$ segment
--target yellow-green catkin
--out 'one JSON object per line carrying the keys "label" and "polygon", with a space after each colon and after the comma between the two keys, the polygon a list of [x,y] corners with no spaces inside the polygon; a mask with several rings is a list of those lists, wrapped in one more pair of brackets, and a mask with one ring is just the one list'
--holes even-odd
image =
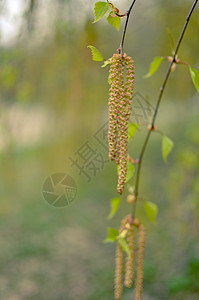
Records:
{"label": "yellow-green catkin", "polygon": [[131,223],[132,218],[131,214],[130,214],[126,216],[122,219],[121,223],[120,232],[123,231],[127,223],[129,223],[127,224]]}
{"label": "yellow-green catkin", "polygon": [[110,80],[109,101],[109,128],[108,132],[109,150],[109,156],[110,160],[115,160],[117,165],[119,163],[119,169],[117,190],[119,194],[122,194],[124,189],[126,178],[127,171],[128,151],[128,124],[129,120],[132,101],[131,100],[133,95],[134,81],[134,70],[133,61],[131,57],[124,54],[123,57],[119,54],[114,54],[110,61],[110,72],[109,76]]}
{"label": "yellow-green catkin", "polygon": [[137,253],[137,257],[136,274],[135,291],[135,300],[141,300],[142,298],[143,283],[144,271],[144,258],[145,244],[146,236],[144,227],[141,223],[138,228],[138,234]]}
{"label": "yellow-green catkin", "polygon": [[126,287],[131,288],[133,283],[134,264],[135,254],[135,227],[132,225],[131,225],[128,231],[127,236],[127,242],[130,250],[131,256],[127,256],[126,259],[125,279],[125,281],[124,282]]}
{"label": "yellow-green catkin", "polygon": [[121,101],[120,102],[120,112],[118,116],[118,127],[119,131],[118,138],[118,144],[117,148],[119,152],[119,161],[118,159],[119,167],[119,172],[117,189],[118,193],[122,194],[124,189],[126,178],[127,171],[128,151],[128,126],[129,120],[132,101],[133,92],[134,84],[134,70],[133,61],[131,57],[124,54],[123,56],[123,60],[125,64],[126,68],[126,79],[124,85],[124,95]]}
{"label": "yellow-green catkin", "polygon": [[[124,253],[119,241],[117,241],[116,249],[115,266],[115,300],[120,300],[122,296],[123,289],[123,285],[124,267]],[[126,225],[131,221],[131,215],[129,214],[122,219],[120,228],[119,232],[121,233],[122,231],[126,229]]]}
{"label": "yellow-green catkin", "polygon": [[122,248],[118,240],[116,248],[115,268],[115,300],[120,300],[122,296],[123,288],[123,282],[124,264],[124,253]]}
{"label": "yellow-green catkin", "polygon": [[110,72],[109,76],[110,80],[109,99],[109,128],[108,132],[109,150],[109,159],[111,160],[115,160],[116,156],[117,139],[118,133],[118,116],[120,113],[120,102],[123,97],[124,93],[124,66],[122,58],[120,54],[114,54],[112,58],[110,60]]}

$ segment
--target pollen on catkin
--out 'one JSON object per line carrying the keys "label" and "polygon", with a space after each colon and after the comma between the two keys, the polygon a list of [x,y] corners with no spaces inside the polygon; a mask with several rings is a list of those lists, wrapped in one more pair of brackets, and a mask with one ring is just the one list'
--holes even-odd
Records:
{"label": "pollen on catkin", "polygon": [[[119,241],[117,241],[116,251],[115,264],[115,300],[120,300],[122,296],[123,288],[123,284],[124,266],[124,253]],[[126,227],[126,225],[130,223],[131,219],[131,215],[129,214],[122,219],[120,228],[119,232],[121,233]]]}
{"label": "pollen on catkin", "polygon": [[130,288],[131,286],[132,288],[133,280],[133,275],[134,269],[133,271],[134,266],[135,252],[135,227],[131,225],[128,231],[127,236],[127,241],[130,251],[131,256],[127,256],[126,259],[126,265],[125,276],[125,280],[124,282],[126,287]]}
{"label": "pollen on catkin", "polygon": [[121,223],[120,232],[125,228],[126,224],[132,223],[131,222],[132,218],[131,214],[130,214],[126,216],[122,219]]}
{"label": "pollen on catkin", "polygon": [[143,285],[144,269],[144,256],[145,244],[146,236],[144,227],[141,223],[138,228],[138,236],[137,253],[137,257],[136,274],[135,291],[135,300],[141,300],[142,296]]}
{"label": "pollen on catkin", "polygon": [[115,268],[115,300],[120,300],[122,296],[123,288],[123,281],[124,263],[124,253],[122,248],[118,240],[116,248]]}
{"label": "pollen on catkin", "polygon": [[118,131],[117,126],[118,128],[118,118],[120,107],[120,100],[122,99],[124,91],[124,65],[120,54],[114,54],[112,58],[110,60],[110,72],[109,76],[111,83],[111,85],[109,91],[109,128],[108,132],[109,150],[109,156],[110,160],[115,160],[116,156],[117,139]]}
{"label": "pollen on catkin", "polygon": [[128,151],[128,124],[129,120],[132,101],[131,101],[133,93],[134,81],[134,69],[133,62],[132,58],[124,54],[123,57],[119,54],[114,54],[110,61],[110,73],[109,77],[111,86],[109,92],[109,129],[108,133],[109,149],[109,158],[116,161],[116,164],[119,164],[119,168],[118,181],[117,189],[118,193],[122,194],[124,189],[126,178],[127,171]]}

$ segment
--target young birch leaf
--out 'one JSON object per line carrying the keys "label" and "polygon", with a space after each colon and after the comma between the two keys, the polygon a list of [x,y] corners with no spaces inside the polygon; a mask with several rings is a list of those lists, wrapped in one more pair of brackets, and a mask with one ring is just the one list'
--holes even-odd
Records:
{"label": "young birch leaf", "polygon": [[172,51],[173,55],[175,50],[175,45],[174,41],[173,36],[170,29],[168,27],[167,30],[169,37]]}
{"label": "young birch leaf", "polygon": [[110,64],[110,61],[108,60],[107,59],[101,67],[103,68]]}
{"label": "young birch leaf", "polygon": [[126,238],[128,231],[128,229],[124,229],[119,235],[118,238]]}
{"label": "young birch leaf", "polygon": [[98,1],[100,2],[96,2],[95,5],[94,10],[95,18],[94,22],[91,23],[95,23],[99,21],[104,15],[107,11],[109,6],[107,2]]}
{"label": "young birch leaf", "polygon": [[129,123],[128,128],[128,141],[130,141],[132,139],[136,132],[139,127],[139,124],[133,123]]}
{"label": "young birch leaf", "polygon": [[156,217],[158,210],[158,209],[157,205],[149,201],[145,201],[145,210],[148,217],[150,221],[154,224],[156,224]]}
{"label": "young birch leaf", "polygon": [[111,201],[111,211],[108,217],[106,218],[110,219],[113,218],[113,217],[116,213],[120,205],[121,201],[121,199],[119,198],[112,198]]}
{"label": "young birch leaf", "polygon": [[123,238],[119,238],[119,242],[122,248],[127,254],[130,258],[131,256],[131,254],[130,249],[125,239]]}
{"label": "young birch leaf", "polygon": [[192,67],[189,68],[191,76],[191,77],[196,88],[199,93],[199,70],[197,70]]}
{"label": "young birch leaf", "polygon": [[119,17],[114,14],[115,13],[111,11],[107,18],[109,24],[113,26],[114,27],[119,31],[120,27],[121,21],[120,17]]}
{"label": "young birch leaf", "polygon": [[144,78],[148,78],[152,76],[157,70],[164,59],[163,57],[155,57],[152,63],[151,62],[149,73],[147,73],[144,77]]}
{"label": "young birch leaf", "polygon": [[98,50],[96,50],[98,49],[93,46],[87,46],[87,48],[90,48],[92,53],[92,60],[95,61],[103,61],[104,59],[102,55]]}
{"label": "young birch leaf", "polygon": [[166,136],[164,135],[162,139],[162,153],[164,161],[167,162],[167,157],[171,151],[174,145],[173,141]]}
{"label": "young birch leaf", "polygon": [[107,237],[104,241],[105,243],[114,242],[116,241],[118,236],[119,236],[119,231],[114,228],[108,228],[108,232]]}
{"label": "young birch leaf", "polygon": [[134,173],[135,169],[134,164],[133,164],[129,161],[127,161],[127,169],[126,182],[128,182],[132,177]]}

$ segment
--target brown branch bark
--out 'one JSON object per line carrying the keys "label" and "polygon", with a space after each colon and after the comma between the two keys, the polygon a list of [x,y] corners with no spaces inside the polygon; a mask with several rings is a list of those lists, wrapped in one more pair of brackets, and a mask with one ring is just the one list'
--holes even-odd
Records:
{"label": "brown branch bark", "polygon": [[186,18],[186,20],[181,33],[175,49],[175,51],[171,62],[170,63],[162,85],[160,89],[160,92],[157,101],[156,105],[151,124],[150,129],[147,134],[139,156],[139,162],[136,177],[135,187],[135,191],[134,196],[135,196],[135,200],[133,204],[133,209],[132,214],[133,218],[135,217],[136,205],[138,197],[140,180],[141,168],[143,160],[144,155],[152,132],[155,125],[155,123],[157,116],[159,108],[165,88],[169,78],[173,64],[176,62],[176,56],[180,47],[182,41],[186,30],[190,19],[193,12],[197,4],[198,0],[195,0]]}

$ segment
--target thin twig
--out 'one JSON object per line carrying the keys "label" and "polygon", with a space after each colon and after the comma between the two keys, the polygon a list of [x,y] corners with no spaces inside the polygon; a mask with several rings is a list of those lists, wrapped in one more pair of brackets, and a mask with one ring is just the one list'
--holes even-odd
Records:
{"label": "thin twig", "polygon": [[136,1],[137,0],[134,0],[131,5],[129,9],[126,13],[125,15],[127,16],[124,28],[121,42],[120,47],[119,49],[122,56],[123,56],[123,48],[126,32],[128,23],[130,14],[134,5]]}
{"label": "thin twig", "polygon": [[123,14],[115,13],[118,17],[123,17],[127,16],[128,12],[127,10],[127,12]]}
{"label": "thin twig", "polygon": [[140,179],[141,168],[144,154],[150,137],[151,133],[153,130],[158,112],[158,111],[162,98],[168,79],[170,75],[172,66],[176,61],[176,56],[178,52],[180,46],[185,32],[191,16],[195,8],[198,1],[199,0],[195,0],[191,9],[189,13],[186,18],[186,22],[185,23],[182,31],[177,44],[172,60],[170,63],[162,85],[160,89],[160,93],[158,98],[153,116],[150,128],[151,128],[148,132],[145,139],[139,158],[139,162],[136,176],[135,189],[134,196],[135,194],[135,200],[133,204],[133,209],[132,214],[133,218],[135,217],[135,213],[137,200],[138,196]]}

